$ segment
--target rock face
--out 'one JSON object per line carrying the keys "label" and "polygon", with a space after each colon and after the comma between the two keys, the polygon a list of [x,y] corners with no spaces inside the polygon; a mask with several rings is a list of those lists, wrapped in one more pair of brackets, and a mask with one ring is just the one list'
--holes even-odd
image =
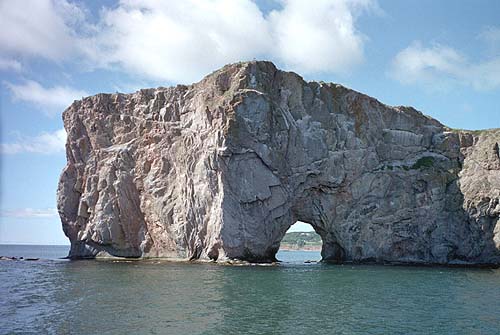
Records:
{"label": "rock face", "polygon": [[500,264],[500,130],[476,132],[453,131],[411,107],[389,107],[370,97],[336,84],[307,82],[296,74],[278,70],[270,62],[249,62],[228,65],[193,85],[141,90],[132,94],[99,94],[73,103],[62,115],[67,133],[67,164],[59,181],[58,208],[65,233],[71,241],[70,257],[79,258],[106,255],[129,257],[157,257],[218,260],[237,259],[262,262],[274,260],[281,240],[289,227],[298,220],[310,223],[323,240],[322,255],[324,260],[343,262],[395,262],[451,264],[455,263]]}

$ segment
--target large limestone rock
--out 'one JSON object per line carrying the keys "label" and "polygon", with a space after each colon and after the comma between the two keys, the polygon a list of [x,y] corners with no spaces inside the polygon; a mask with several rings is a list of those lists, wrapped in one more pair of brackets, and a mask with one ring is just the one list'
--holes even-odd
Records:
{"label": "large limestone rock", "polygon": [[193,259],[273,261],[286,230],[298,220],[310,223],[323,240],[322,259],[341,262],[476,263],[500,264],[500,130],[474,132],[450,130],[439,122],[410,107],[389,107],[370,97],[336,84],[307,82],[296,74],[278,70],[269,61],[230,64],[194,85],[142,90],[132,94],[99,94],[73,103],[62,115],[67,133],[67,164],[59,181],[58,207],[65,233],[71,241],[70,258],[91,257],[102,255]]}

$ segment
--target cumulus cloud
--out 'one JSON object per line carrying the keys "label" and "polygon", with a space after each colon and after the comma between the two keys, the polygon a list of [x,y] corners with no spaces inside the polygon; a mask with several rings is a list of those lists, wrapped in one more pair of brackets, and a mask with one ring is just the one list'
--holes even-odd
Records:
{"label": "cumulus cloud", "polygon": [[437,45],[430,47],[425,47],[419,42],[414,42],[413,44],[398,53],[394,59],[392,65],[392,74],[396,79],[405,84],[423,83],[430,84],[434,83],[439,80],[440,76],[444,73],[448,76],[452,76],[458,80],[458,75],[466,62],[464,57],[453,49],[445,46]]}
{"label": "cumulus cloud", "polygon": [[3,217],[29,218],[44,218],[57,217],[59,212],[54,208],[38,209],[28,208],[19,208],[21,209],[5,210],[0,211],[0,216]]}
{"label": "cumulus cloud", "polygon": [[0,53],[18,56],[32,56],[41,57],[53,60],[62,60],[71,57],[78,51],[80,44],[78,34],[83,33],[75,28],[79,25],[84,26],[85,13],[82,8],[64,0],[31,0],[26,1],[0,1],[0,21],[4,28],[0,30]]}
{"label": "cumulus cloud", "polygon": [[270,26],[275,42],[273,55],[290,67],[306,73],[323,72],[345,72],[363,61],[363,47],[365,38],[355,27],[356,16],[363,10],[376,7],[372,1],[333,1],[321,0],[309,2],[300,0],[286,0],[281,10],[271,12],[269,19]]}
{"label": "cumulus cloud", "polygon": [[54,115],[61,112],[65,108],[69,106],[73,101],[89,95],[88,93],[82,90],[73,89],[73,88],[65,86],[56,86],[47,88],[35,81],[28,80],[21,84],[13,84],[5,81],[4,84],[11,92],[14,99],[34,104],[38,106],[49,115]]}
{"label": "cumulus cloud", "polygon": [[304,73],[324,72],[337,73],[349,71],[363,60],[363,46],[366,39],[356,26],[357,17],[363,12],[376,7],[376,0],[320,0],[309,2],[298,0],[282,0],[279,8],[265,15],[252,0],[170,1],[166,2],[151,0],[122,0],[115,6],[102,9],[97,20],[92,19],[82,3],[77,5],[65,0],[34,0],[29,2],[7,1],[0,2],[0,22],[9,27],[0,32],[0,55],[20,55],[24,57],[36,56],[57,61],[77,61],[89,67],[103,67],[121,70],[139,77],[174,82],[190,82],[200,79],[202,75],[227,63],[255,58],[267,58]]}
{"label": "cumulus cloud", "polygon": [[165,2],[143,0],[141,1],[122,1],[117,8],[105,10],[102,18],[101,33],[95,38],[98,46],[97,58],[107,63],[118,64],[127,71],[144,75],[151,78],[175,81],[191,81],[199,79],[200,74],[208,72],[226,63],[254,57],[262,54],[272,46],[265,19],[256,5],[250,1],[234,1],[230,0],[200,1],[193,0]]}
{"label": "cumulus cloud", "polygon": [[97,58],[110,63],[118,64],[129,71],[168,81],[192,82],[208,72],[227,63],[255,58],[269,58],[282,63],[287,67],[306,73],[323,72],[347,72],[362,61],[364,37],[355,27],[356,18],[362,11],[376,6],[372,0],[321,0],[310,2],[295,0],[284,0],[280,9],[272,11],[266,18],[253,1],[216,0],[209,2],[190,0],[179,2],[142,1],[122,1],[118,8],[106,10],[103,19],[102,32],[96,40],[99,47]]}
{"label": "cumulus cloud", "polygon": [[22,64],[18,61],[13,59],[3,58],[0,57],[0,71],[9,71],[20,72],[22,69]]}
{"label": "cumulus cloud", "polygon": [[31,153],[46,154],[55,154],[64,152],[66,140],[66,133],[64,129],[60,129],[53,132],[43,132],[36,136],[25,136],[18,134],[14,134],[14,140],[6,143],[0,143],[0,153],[5,154]]}
{"label": "cumulus cloud", "polygon": [[420,42],[414,42],[408,47],[398,53],[393,60],[390,72],[392,77],[404,84],[412,84],[421,85],[427,89],[434,90],[439,90],[448,89],[456,85],[464,85],[472,87],[477,90],[488,90],[500,88],[500,57],[496,57],[480,62],[472,62],[464,55],[458,51],[450,47],[437,44],[427,47],[423,46]]}

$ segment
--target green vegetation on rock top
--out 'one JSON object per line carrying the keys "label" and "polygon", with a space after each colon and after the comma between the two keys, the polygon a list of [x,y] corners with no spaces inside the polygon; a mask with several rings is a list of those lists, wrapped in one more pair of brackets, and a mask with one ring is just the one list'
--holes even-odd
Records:
{"label": "green vegetation on rock top", "polygon": [[471,130],[456,128],[448,128],[445,130],[458,133],[461,132],[467,132],[475,135],[479,135],[483,133],[496,131],[499,130],[500,130],[500,128],[481,129],[479,130]]}

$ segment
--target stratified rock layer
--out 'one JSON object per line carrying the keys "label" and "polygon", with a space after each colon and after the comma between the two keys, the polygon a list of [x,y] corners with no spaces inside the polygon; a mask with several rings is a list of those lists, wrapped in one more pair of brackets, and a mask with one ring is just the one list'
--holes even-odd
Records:
{"label": "stratified rock layer", "polygon": [[58,206],[65,233],[71,241],[70,257],[78,258],[105,255],[132,257],[160,257],[193,259],[273,261],[281,240],[288,228],[298,220],[310,223],[323,240],[322,256],[324,260],[343,262],[391,262],[457,264],[467,263],[500,264],[500,130],[478,132],[452,131],[437,121],[409,107],[389,107],[370,97],[336,84],[307,82],[296,74],[278,70],[269,61],[230,64],[194,85],[142,90],[132,94],[99,94],[73,103],[62,115],[67,133],[67,164],[59,181]]}

